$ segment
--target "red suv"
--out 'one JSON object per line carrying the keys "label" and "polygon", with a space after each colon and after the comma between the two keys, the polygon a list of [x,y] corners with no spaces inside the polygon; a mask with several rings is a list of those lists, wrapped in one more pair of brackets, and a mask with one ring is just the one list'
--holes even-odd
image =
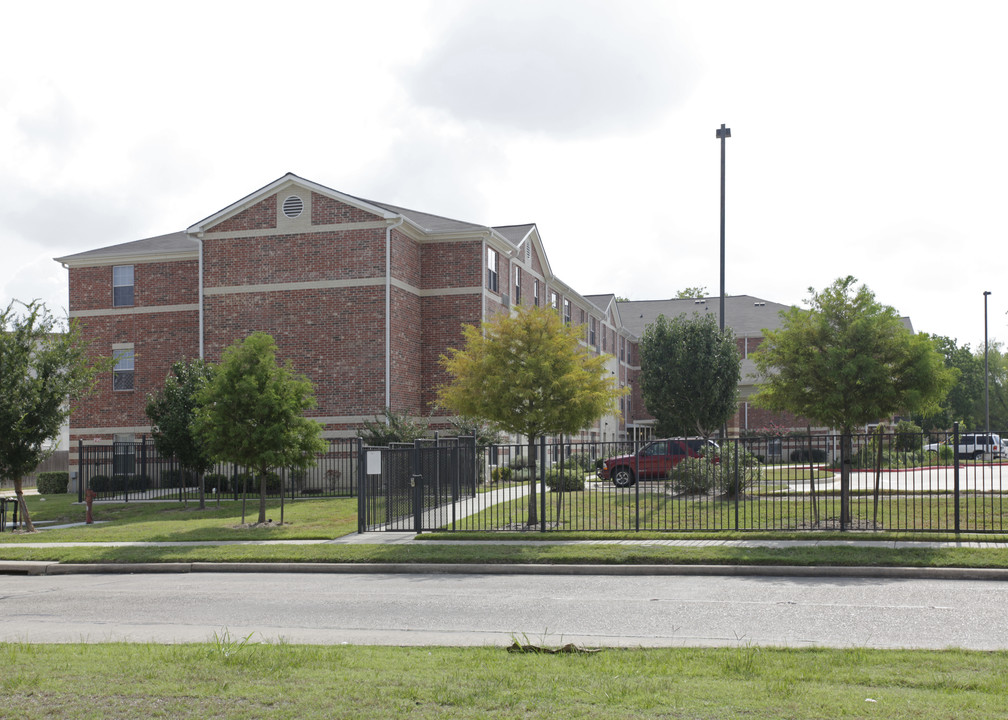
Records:
{"label": "red suv", "polygon": [[644,446],[636,455],[628,455],[607,459],[597,473],[601,480],[612,480],[617,487],[627,487],[633,485],[638,477],[642,479],[666,479],[670,470],[686,457],[700,457],[709,453],[716,453],[718,449],[717,443],[699,438],[667,438],[653,441]]}

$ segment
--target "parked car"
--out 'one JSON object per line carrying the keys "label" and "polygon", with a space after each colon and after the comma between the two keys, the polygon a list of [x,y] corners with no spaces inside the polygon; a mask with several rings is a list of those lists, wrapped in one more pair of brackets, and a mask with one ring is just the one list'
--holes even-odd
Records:
{"label": "parked car", "polygon": [[644,446],[636,455],[632,454],[607,459],[597,473],[598,477],[603,480],[611,480],[617,487],[627,487],[633,485],[637,479],[663,479],[667,477],[670,470],[686,457],[698,457],[710,454],[716,455],[719,449],[718,445],[712,441],[699,438],[666,438],[653,441]]}
{"label": "parked car", "polygon": [[[1005,445],[998,434],[980,434],[966,433],[960,435],[958,439],[958,453],[961,457],[978,458],[988,454],[996,458],[1004,457]],[[932,443],[925,446],[925,451],[938,453],[942,446],[952,447],[953,438],[950,437],[938,443]]]}

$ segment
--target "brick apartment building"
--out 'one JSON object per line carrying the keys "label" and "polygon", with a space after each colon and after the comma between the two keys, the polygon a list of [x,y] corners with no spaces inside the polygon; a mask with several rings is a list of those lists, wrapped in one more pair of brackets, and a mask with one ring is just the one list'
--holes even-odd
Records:
{"label": "brick apartment building", "polygon": [[[639,394],[637,340],[656,317],[717,311],[717,302],[705,298],[622,302],[613,295],[581,295],[552,272],[536,224],[493,227],[465,222],[347,195],[289,173],[180,232],[128,242],[57,258],[69,271],[69,315],[79,322],[95,353],[115,356],[115,370],[99,380],[98,391],[73,411],[69,430],[71,465],[75,465],[76,445],[138,439],[151,431],[144,410],[146,395],[159,389],[175,360],[202,357],[217,362],[228,345],[259,329],[275,337],[280,355],[314,383],[318,405],[313,414],[329,437],[349,436],[387,407],[446,427],[448,420],[434,406],[436,390],[446,379],[438,357],[462,342],[462,324],[475,324],[521,304],[554,306],[566,322],[584,326],[586,347],[608,357],[608,369],[631,392],[579,439],[609,441],[649,436],[653,423]],[[727,426],[731,435],[775,423],[805,428],[804,420],[770,415],[749,405],[754,379],[749,353],[761,342],[763,328],[778,328],[784,306],[748,296],[726,298],[726,322],[735,332],[743,360],[739,411]]]}
{"label": "brick apartment building", "polygon": [[636,336],[620,322],[619,307],[612,296],[584,297],[553,274],[535,224],[490,227],[451,219],[346,195],[290,173],[182,231],[56,258],[69,270],[69,316],[79,321],[95,352],[116,357],[115,370],[99,380],[99,390],[72,413],[70,445],[139,438],[151,431],[144,410],[146,395],[160,388],[174,360],[202,357],[218,362],[225,347],[258,329],[274,335],[281,355],[314,383],[319,406],[313,414],[329,437],[347,436],[386,408],[446,424],[434,406],[436,388],[446,380],[438,357],[462,341],[462,324],[475,324],[518,305],[551,305],[569,322],[585,325],[585,345],[609,356],[609,370],[634,391],[583,436],[608,441],[641,431],[647,417],[636,389]]}

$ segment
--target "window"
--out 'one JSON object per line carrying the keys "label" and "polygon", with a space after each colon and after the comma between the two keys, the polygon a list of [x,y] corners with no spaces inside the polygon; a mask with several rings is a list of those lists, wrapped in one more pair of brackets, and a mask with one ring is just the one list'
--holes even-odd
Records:
{"label": "window", "polygon": [[487,247],[487,266],[488,270],[487,281],[487,285],[488,289],[494,292],[498,292],[498,253],[492,248]]}
{"label": "window", "polygon": [[122,266],[113,266],[112,271],[113,301],[113,307],[134,306],[134,265],[124,265]]}
{"label": "window", "polygon": [[563,318],[565,324],[570,325],[571,321],[571,305],[569,299],[565,298],[563,302],[564,306]]}
{"label": "window", "polygon": [[625,338],[621,337],[619,341],[619,358],[621,362],[625,360]]}
{"label": "window", "polygon": [[554,291],[550,291],[550,307],[553,309],[559,309],[558,302],[558,294]]}
{"label": "window", "polygon": [[540,303],[539,296],[539,280],[536,278],[533,283],[533,302],[535,307],[539,307]]}
{"label": "window", "polygon": [[521,301],[521,269],[517,265],[514,270],[514,281],[513,304],[516,305],[520,305]]}
{"label": "window", "polygon": [[113,348],[113,355],[115,362],[113,372],[113,391],[132,391],[134,388],[134,351],[132,346]]}
{"label": "window", "polygon": [[594,347],[597,347],[597,337],[596,318],[592,317],[590,320],[589,335],[589,344]]}

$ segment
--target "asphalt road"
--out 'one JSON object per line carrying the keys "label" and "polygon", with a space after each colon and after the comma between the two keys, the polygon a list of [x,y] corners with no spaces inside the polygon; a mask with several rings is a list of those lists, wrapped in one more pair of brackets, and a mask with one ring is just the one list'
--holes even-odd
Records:
{"label": "asphalt road", "polygon": [[40,642],[117,641],[176,642],[212,640],[215,632],[241,638],[252,632],[254,640],[320,644],[457,645],[506,645],[516,637],[543,644],[575,643],[588,646],[701,646],[746,644],[800,647],[804,646],[1008,649],[1008,581],[767,577],[427,574],[284,574],[194,573],[135,575],[0,576],[0,640]]}

